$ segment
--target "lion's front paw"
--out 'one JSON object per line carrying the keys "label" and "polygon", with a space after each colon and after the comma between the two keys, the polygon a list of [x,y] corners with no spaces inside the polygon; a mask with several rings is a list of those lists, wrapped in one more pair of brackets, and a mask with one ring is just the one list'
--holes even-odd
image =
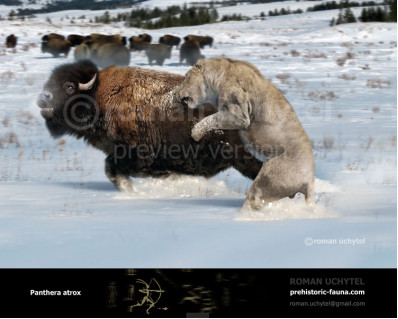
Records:
{"label": "lion's front paw", "polygon": [[193,128],[191,134],[192,138],[196,141],[197,141],[197,142],[201,140],[204,135],[204,134],[199,125],[197,123]]}

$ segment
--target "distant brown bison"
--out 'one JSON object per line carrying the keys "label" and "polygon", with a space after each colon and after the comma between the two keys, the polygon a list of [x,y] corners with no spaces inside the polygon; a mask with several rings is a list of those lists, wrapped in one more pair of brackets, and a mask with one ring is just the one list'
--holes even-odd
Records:
{"label": "distant brown bison", "polygon": [[193,40],[189,40],[185,42],[180,46],[180,66],[184,60],[186,60],[186,64],[190,66],[192,66],[200,59],[204,58],[200,51],[200,46],[198,42]]}
{"label": "distant brown bison", "polygon": [[68,35],[67,39],[70,43],[71,41],[71,46],[74,47],[81,44],[85,39],[87,37],[85,36],[74,34],[70,34],[72,35]]}
{"label": "distant brown bison", "polygon": [[17,38],[14,34],[10,34],[12,35],[7,36],[6,41],[6,47],[9,48],[15,48],[17,43]]}
{"label": "distant brown bison", "polygon": [[144,39],[142,40],[148,43],[151,43],[152,39],[152,38],[149,34],[143,33],[144,34],[140,34],[138,37],[142,39]]}
{"label": "distant brown bison", "polygon": [[86,37],[82,43],[76,47],[74,54],[76,60],[89,59],[98,64],[102,69],[112,65],[124,66],[128,66],[130,61],[130,51],[124,46],[126,42],[126,38],[119,35],[112,35],[92,34]]}
{"label": "distant brown bison", "polygon": [[172,35],[167,34],[159,38],[159,43],[165,44],[169,46],[176,46],[177,49],[179,45],[181,40],[180,38]]}
{"label": "distant brown bison", "polygon": [[83,139],[106,154],[105,171],[108,178],[118,189],[133,189],[128,177],[165,176],[175,173],[210,177],[230,167],[234,167],[247,177],[254,179],[263,164],[245,151],[236,130],[212,132],[196,144],[190,136],[193,125],[205,116],[214,113],[214,109],[204,109],[190,110],[174,98],[173,90],[183,81],[184,76],[134,67],[127,68],[111,67],[99,72],[92,62],[86,60],[70,64],[66,64],[56,68],[44,86],[44,91],[39,95],[38,104],[48,129],[54,138],[67,133]]}
{"label": "distant brown bison", "polygon": [[171,58],[171,51],[172,47],[170,47],[164,44],[147,44],[145,48],[146,56],[147,54],[149,64],[152,65],[152,61],[156,61],[157,64],[161,66],[163,65],[165,59],[167,59]]}
{"label": "distant brown bison", "polygon": [[185,39],[183,40],[188,41],[198,41],[200,45],[200,48],[204,48],[204,46],[209,45],[211,48],[213,44],[213,38],[209,36],[203,36],[189,35],[183,38]]}
{"label": "distant brown bison", "polygon": [[112,65],[123,66],[128,66],[130,62],[130,51],[125,47],[121,45],[113,43],[106,43],[97,49],[92,52],[90,56],[91,60],[95,62],[99,66],[104,69]]}
{"label": "distant brown bison", "polygon": [[83,43],[77,46],[76,47],[74,51],[74,56],[76,61],[90,58],[90,49],[87,44]]}
{"label": "distant brown bison", "polygon": [[54,57],[58,58],[60,54],[64,54],[66,58],[67,57],[69,53],[71,47],[71,43],[68,41],[54,38],[46,42],[42,42],[42,44],[41,49],[42,53],[49,53],[53,55]]}
{"label": "distant brown bison", "polygon": [[119,35],[114,35],[94,34],[90,34],[90,35],[86,37],[85,42],[90,42],[88,41],[99,43],[114,43],[118,44],[123,45],[123,46],[127,44],[126,37]]}
{"label": "distant brown bison", "polygon": [[42,41],[45,42],[47,42],[51,40],[56,39],[65,40],[65,37],[62,35],[54,33],[50,33],[50,34],[45,35],[42,37]]}
{"label": "distant brown bison", "polygon": [[145,49],[145,47],[150,43],[146,41],[145,38],[137,36],[133,36],[129,38],[129,46],[132,51],[141,51]]}

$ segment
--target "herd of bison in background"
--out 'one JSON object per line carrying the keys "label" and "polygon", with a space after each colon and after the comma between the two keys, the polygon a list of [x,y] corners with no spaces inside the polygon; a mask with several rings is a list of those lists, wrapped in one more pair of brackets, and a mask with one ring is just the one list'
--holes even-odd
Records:
{"label": "herd of bison in background", "polygon": [[[179,47],[181,40],[179,37],[167,34],[159,38],[159,43],[153,44],[151,35],[145,33],[138,36],[133,36],[128,39],[129,45],[129,49],[126,47],[127,43],[126,37],[115,35],[91,34],[87,36],[72,34],[66,38],[62,35],[54,33],[50,33],[42,37],[41,49],[43,53],[49,53],[58,58],[62,54],[67,57],[72,46],[75,47],[74,54],[76,60],[90,59],[103,69],[112,65],[123,66],[129,66],[131,55],[130,51],[145,51],[150,66],[154,60],[159,65],[163,65],[165,59],[171,58],[171,51],[174,46],[180,49],[180,65],[185,61],[187,65],[193,66],[200,59],[205,57],[201,54],[201,50],[207,45],[211,47],[213,43],[213,38],[209,36],[205,36],[187,35],[184,39],[184,43]],[[13,33],[6,38],[6,44],[7,48],[14,48],[17,43],[17,38]]]}

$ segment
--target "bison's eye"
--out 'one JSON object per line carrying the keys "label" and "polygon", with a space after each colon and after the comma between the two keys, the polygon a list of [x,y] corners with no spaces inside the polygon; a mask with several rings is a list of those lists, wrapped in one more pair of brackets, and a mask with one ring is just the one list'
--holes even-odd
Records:
{"label": "bison's eye", "polygon": [[72,82],[65,82],[63,86],[64,90],[65,88],[66,93],[70,95],[71,94],[75,93],[76,89],[76,84]]}

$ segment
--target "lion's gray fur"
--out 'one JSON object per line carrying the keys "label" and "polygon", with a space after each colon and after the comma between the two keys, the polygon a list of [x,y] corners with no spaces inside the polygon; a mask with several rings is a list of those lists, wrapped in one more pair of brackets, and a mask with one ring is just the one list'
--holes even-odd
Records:
{"label": "lion's gray fur", "polygon": [[258,159],[264,162],[263,166],[250,189],[243,207],[257,209],[272,202],[288,196],[292,198],[298,192],[305,194],[306,204],[312,204],[314,197],[314,183],[315,167],[311,144],[307,135],[293,109],[280,91],[264,78],[258,69],[248,62],[223,58],[212,58],[198,61],[195,65],[187,74],[185,79],[176,91],[176,96],[191,108],[195,108],[204,103],[210,103],[218,107],[218,112],[205,118],[195,125],[192,131],[192,137],[197,141],[201,140],[209,131],[220,129],[225,130],[238,130],[245,147]]}

